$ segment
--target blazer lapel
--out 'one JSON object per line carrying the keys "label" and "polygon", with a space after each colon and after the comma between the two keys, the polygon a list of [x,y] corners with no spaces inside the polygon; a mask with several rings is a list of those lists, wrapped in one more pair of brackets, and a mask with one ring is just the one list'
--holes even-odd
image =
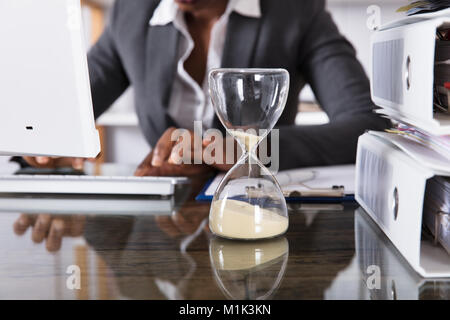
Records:
{"label": "blazer lapel", "polygon": [[230,14],[227,31],[222,60],[222,68],[248,68],[252,66],[253,59],[260,28],[261,18],[256,18],[246,17],[234,12]]}
{"label": "blazer lapel", "polygon": [[166,114],[166,109],[169,103],[171,90],[175,75],[177,64],[177,57],[179,33],[172,23],[164,26],[155,26],[149,27],[147,38],[146,54],[145,61],[145,90],[147,90],[147,107],[152,110],[147,113],[149,116],[149,121],[151,121],[158,137],[164,132],[168,124],[168,120]]}

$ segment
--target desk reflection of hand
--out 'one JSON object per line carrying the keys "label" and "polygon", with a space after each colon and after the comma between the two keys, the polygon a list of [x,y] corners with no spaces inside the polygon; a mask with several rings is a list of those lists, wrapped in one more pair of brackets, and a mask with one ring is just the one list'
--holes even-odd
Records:
{"label": "desk reflection of hand", "polygon": [[[175,237],[193,234],[197,230],[204,219],[208,217],[209,211],[199,208],[200,203],[194,205],[187,205],[183,207],[177,212],[171,216],[157,216],[155,220],[159,228],[164,232],[171,237]],[[205,231],[209,232],[208,224],[205,227]]]}
{"label": "desk reflection of hand", "polygon": [[30,215],[26,214],[22,214],[16,221],[14,224],[14,232],[18,235],[23,235],[32,226],[32,233],[31,237],[33,242],[37,243],[41,243],[46,239],[46,247],[49,252],[57,252],[61,247],[63,237],[77,237],[83,234],[86,218],[83,216],[53,216],[49,214]]}

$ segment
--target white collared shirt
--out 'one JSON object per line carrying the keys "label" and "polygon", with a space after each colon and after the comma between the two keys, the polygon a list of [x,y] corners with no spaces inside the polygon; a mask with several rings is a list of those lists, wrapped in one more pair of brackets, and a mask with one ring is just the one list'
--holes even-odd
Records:
{"label": "white collared shirt", "polygon": [[[214,112],[209,94],[207,72],[202,87],[188,74],[184,67],[185,62],[191,54],[195,45],[186,25],[184,14],[178,7],[174,0],[162,0],[156,9],[149,23],[153,27],[173,23],[175,27],[181,34],[179,46],[177,70],[172,88],[168,111],[169,116],[173,119],[178,127],[193,130],[194,126],[194,121],[202,121],[204,130],[212,126],[214,116]],[[230,0],[225,12],[212,28],[208,53],[206,71],[210,70],[214,68],[220,68],[221,64],[229,16],[234,11],[245,16],[257,18],[261,17],[260,0]]]}

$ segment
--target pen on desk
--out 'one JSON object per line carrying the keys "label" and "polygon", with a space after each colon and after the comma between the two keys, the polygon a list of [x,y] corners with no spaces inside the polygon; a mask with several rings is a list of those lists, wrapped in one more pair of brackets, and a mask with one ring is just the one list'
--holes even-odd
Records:
{"label": "pen on desk", "polygon": [[[324,188],[318,188],[316,189],[312,188],[305,190],[301,190],[305,185],[299,185],[299,186],[290,186],[290,190],[284,190],[283,193],[285,197],[293,198],[310,197],[315,197],[340,198],[345,196],[345,190],[344,186],[334,186],[328,189]],[[296,190],[294,189],[297,187],[299,188]]]}

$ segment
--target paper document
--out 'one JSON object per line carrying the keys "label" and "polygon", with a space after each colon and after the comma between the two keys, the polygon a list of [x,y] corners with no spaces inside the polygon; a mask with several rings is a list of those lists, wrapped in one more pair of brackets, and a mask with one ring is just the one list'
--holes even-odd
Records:
{"label": "paper document", "polygon": [[429,134],[416,128],[403,123],[399,123],[396,128],[391,129],[386,131],[386,132],[398,135],[414,141],[419,144],[425,147],[433,150],[441,155],[450,161],[450,136],[437,136]]}
{"label": "paper document", "polygon": [[445,9],[450,7],[450,0],[421,0],[419,1],[410,1],[410,3],[398,9],[397,12],[405,12],[408,16],[412,15],[425,13],[434,12]]}
{"label": "paper document", "polygon": [[[281,171],[275,175],[284,192],[298,191],[298,192],[314,190],[315,189],[331,189],[335,186],[343,186],[345,191],[345,195],[353,195],[355,190],[354,186],[355,174],[355,165],[344,165],[342,166],[318,167]],[[219,185],[225,174],[219,174],[214,179],[205,192],[205,196],[213,196],[215,191]]]}

